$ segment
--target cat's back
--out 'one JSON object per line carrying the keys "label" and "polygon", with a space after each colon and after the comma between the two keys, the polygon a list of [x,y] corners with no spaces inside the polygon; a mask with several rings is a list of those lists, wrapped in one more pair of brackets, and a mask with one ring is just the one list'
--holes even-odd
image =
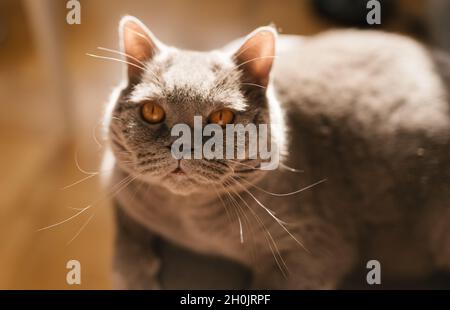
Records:
{"label": "cat's back", "polygon": [[319,128],[326,127],[339,128],[379,146],[379,151],[389,153],[400,144],[408,152],[420,152],[422,139],[430,139],[440,144],[448,144],[450,132],[448,89],[445,79],[438,71],[432,54],[427,48],[415,41],[404,36],[375,31],[342,30],[326,32],[309,38],[290,36],[280,36],[278,54],[274,69],[274,81],[277,94],[287,111],[302,120],[306,119]]}
{"label": "cat's back", "polygon": [[[280,36],[278,53],[273,72],[274,85],[277,96],[282,104],[289,124],[291,141],[297,141],[290,146],[292,154],[304,154],[320,177],[326,175],[333,184],[328,193],[321,193],[321,199],[328,197],[340,197],[344,205],[355,204],[369,211],[368,217],[393,218],[394,208],[416,205],[420,199],[430,196],[433,188],[437,190],[450,179],[450,140],[449,85],[438,66],[432,52],[420,43],[404,36],[375,31],[344,30],[327,32],[310,38],[290,36]],[[450,68],[447,56],[443,56],[440,63]]]}

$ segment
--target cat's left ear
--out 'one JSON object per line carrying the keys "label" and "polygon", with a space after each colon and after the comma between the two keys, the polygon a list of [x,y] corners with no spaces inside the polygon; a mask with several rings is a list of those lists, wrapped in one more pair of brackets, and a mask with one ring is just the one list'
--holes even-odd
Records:
{"label": "cat's left ear", "polygon": [[253,83],[264,87],[268,86],[270,73],[275,55],[275,50],[277,35],[276,30],[270,26],[265,27],[260,27],[247,36],[243,43],[233,57],[238,67],[242,70],[244,75],[243,78],[245,82]]}
{"label": "cat's left ear", "polygon": [[122,51],[125,55],[128,66],[127,71],[129,80],[133,82],[139,78],[144,70],[143,69],[145,62],[150,60],[165,47],[150,31],[140,20],[132,16],[126,16],[121,19],[119,27],[121,46]]}

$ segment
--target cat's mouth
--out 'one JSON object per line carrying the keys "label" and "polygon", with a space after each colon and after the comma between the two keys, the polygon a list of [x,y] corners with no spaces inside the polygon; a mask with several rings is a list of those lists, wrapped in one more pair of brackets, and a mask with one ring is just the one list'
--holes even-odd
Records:
{"label": "cat's mouth", "polygon": [[175,194],[186,195],[204,190],[205,186],[208,186],[212,184],[221,184],[223,178],[228,175],[225,170],[222,174],[220,168],[223,166],[205,166],[208,165],[200,161],[188,161],[183,159],[181,160],[177,160],[177,162],[171,161],[167,170],[163,171],[160,171],[160,177],[157,181]]}
{"label": "cat's mouth", "polygon": [[175,168],[172,172],[171,170],[171,174],[180,175],[186,175],[186,172],[180,167]]}
{"label": "cat's mouth", "polygon": [[181,164],[181,160],[179,160],[178,159],[177,166],[172,172],[171,170],[171,174],[178,175],[186,175],[186,172],[182,169]]}

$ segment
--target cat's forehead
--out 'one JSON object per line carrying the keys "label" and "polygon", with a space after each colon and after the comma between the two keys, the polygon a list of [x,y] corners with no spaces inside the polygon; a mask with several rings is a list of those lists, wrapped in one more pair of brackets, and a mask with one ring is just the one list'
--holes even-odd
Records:
{"label": "cat's forehead", "polygon": [[137,86],[133,95],[138,101],[140,97],[163,97],[173,102],[196,102],[219,103],[238,110],[243,110],[246,106],[245,100],[240,90],[240,74],[230,57],[218,51],[206,52],[200,52],[175,50],[158,55],[148,64],[147,69],[143,75],[141,83]]}
{"label": "cat's forehead", "polygon": [[152,60],[148,68],[143,77],[143,81],[150,80],[154,78],[155,71],[158,71],[159,77],[167,88],[178,88],[187,87],[193,89],[203,90],[211,89],[220,77],[221,78],[228,72],[233,70],[234,66],[230,58],[226,55],[215,51],[209,52],[199,52],[174,49],[160,54]]}
{"label": "cat's forehead", "polygon": [[197,87],[203,86],[209,88],[214,84],[223,70],[231,69],[232,65],[224,55],[220,55],[216,53],[201,52],[179,51],[167,56],[167,61],[169,64],[163,74],[163,78],[168,86],[174,86],[189,85]]}

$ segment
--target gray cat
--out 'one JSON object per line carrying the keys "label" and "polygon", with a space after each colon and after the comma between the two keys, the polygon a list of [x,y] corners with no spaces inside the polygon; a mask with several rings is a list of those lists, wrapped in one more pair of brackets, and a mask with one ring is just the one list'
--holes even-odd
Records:
{"label": "gray cat", "polygon": [[[117,231],[114,264],[115,287],[129,289],[194,288],[203,280],[206,287],[241,288],[287,289],[336,289],[351,271],[374,259],[381,263],[384,275],[394,277],[421,277],[437,270],[450,271],[450,119],[449,108],[450,62],[446,55],[436,54],[413,40],[402,36],[372,31],[333,31],[306,38],[278,34],[270,27],[263,27],[221,49],[208,52],[185,51],[164,45],[136,18],[124,17],[120,24],[122,50],[128,64],[124,83],[114,94],[105,117],[110,149],[103,164],[112,171],[108,180],[117,208]],[[178,123],[193,124],[194,115],[203,115],[204,124],[272,124],[270,134],[280,149],[281,161],[277,170],[261,170],[262,159],[175,159],[171,153],[172,142],[171,128]]]}

